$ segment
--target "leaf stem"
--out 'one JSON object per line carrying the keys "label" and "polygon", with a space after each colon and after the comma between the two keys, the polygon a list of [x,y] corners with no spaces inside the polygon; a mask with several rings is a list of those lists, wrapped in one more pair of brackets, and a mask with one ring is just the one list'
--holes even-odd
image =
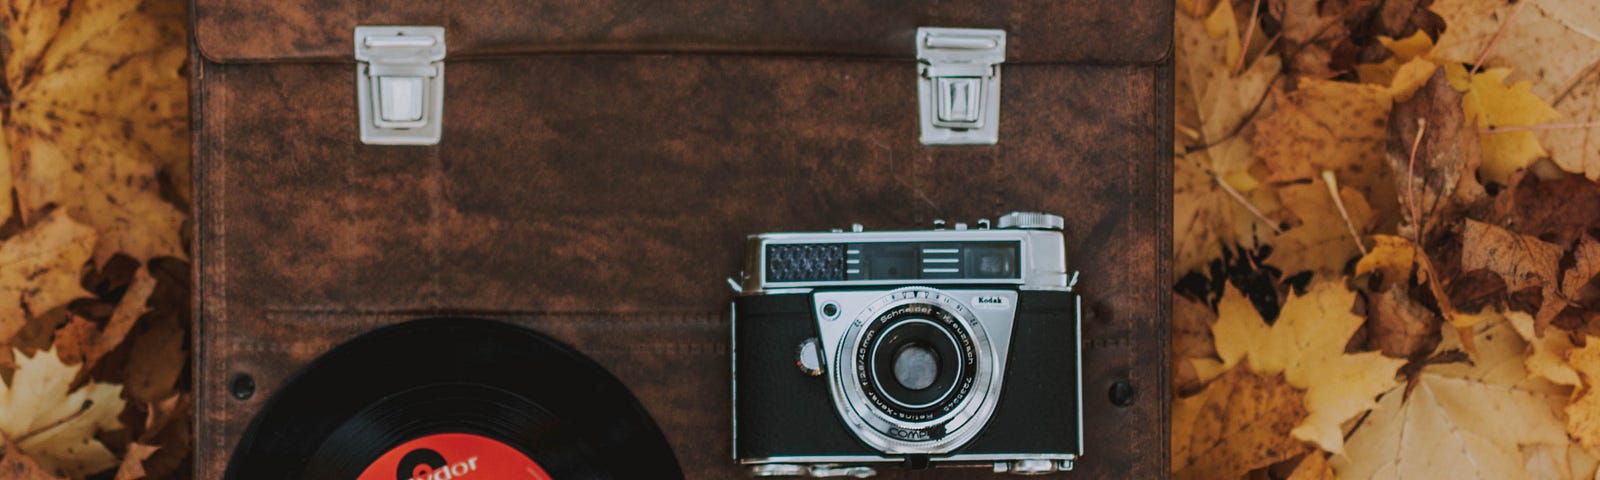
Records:
{"label": "leaf stem", "polygon": [[1260,221],[1269,226],[1275,233],[1280,234],[1284,233],[1277,223],[1271,221],[1255,206],[1218,175],[1208,170],[1208,172],[1214,181],[1218,185],[1235,200],[1242,205],[1256,217]]}
{"label": "leaf stem", "polygon": [[1257,25],[1260,5],[1261,0],[1255,0],[1248,26],[1234,67],[1231,74],[1232,77],[1237,77],[1242,71],[1246,62],[1245,59],[1248,55],[1248,50]]}
{"label": "leaf stem", "polygon": [[1426,130],[1427,123],[1425,118],[1418,118],[1417,122],[1419,130],[1416,136],[1410,151],[1410,157],[1408,162],[1407,183],[1407,198],[1408,208],[1412,211],[1413,233],[1413,244],[1421,245],[1420,238],[1422,226],[1419,207],[1416,201],[1414,191],[1414,168],[1421,141]]}
{"label": "leaf stem", "polygon": [[1367,255],[1368,251],[1362,242],[1338,192],[1337,180],[1332,170],[1323,170],[1321,176],[1326,185],[1334,203],[1350,234],[1358,247],[1358,249],[1363,256]]}
{"label": "leaf stem", "polygon": [[1493,133],[1504,133],[1526,131],[1542,131],[1572,129],[1593,128],[1600,127],[1600,121],[1590,121],[1592,122],[1560,123],[1546,124],[1527,126],[1513,126],[1503,127],[1491,126],[1478,130],[1482,133],[1488,134]]}

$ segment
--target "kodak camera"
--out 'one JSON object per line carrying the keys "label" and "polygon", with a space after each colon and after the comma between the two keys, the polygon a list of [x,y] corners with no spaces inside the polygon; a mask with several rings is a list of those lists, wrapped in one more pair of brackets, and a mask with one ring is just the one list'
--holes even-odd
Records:
{"label": "kodak camera", "polygon": [[889,465],[921,470],[935,466],[974,466],[1001,472],[1031,474],[1070,470],[1082,452],[1080,302],[1073,290],[1077,274],[1067,271],[1061,216],[1013,211],[991,225],[987,220],[922,231],[865,231],[858,225],[847,231],[751,235],[742,278],[729,280],[739,294],[733,303],[734,457],[755,476],[866,477]]}

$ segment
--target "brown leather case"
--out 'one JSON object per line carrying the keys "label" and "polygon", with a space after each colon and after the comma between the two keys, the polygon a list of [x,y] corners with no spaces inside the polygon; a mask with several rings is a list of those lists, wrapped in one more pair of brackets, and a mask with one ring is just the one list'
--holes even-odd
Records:
{"label": "brown leather case", "polygon": [[[745,478],[730,456],[729,277],[739,270],[747,233],[825,229],[858,221],[872,229],[926,228],[936,218],[963,222],[1019,209],[1065,215],[1070,267],[1082,271],[1085,455],[1065,478],[1156,478],[1168,471],[1166,387],[1170,192],[1172,2],[1165,0],[929,0],[778,2],[739,0],[458,0],[454,1],[198,0],[194,1],[198,306],[198,477],[218,478],[254,413],[289,376],[325,350],[373,328],[424,316],[458,314],[509,321],[550,334],[591,356],[627,384],[660,424],[690,479]],[[352,33],[356,25],[444,25],[449,49],[442,143],[426,147],[367,146],[358,140]],[[1007,30],[999,143],[993,146],[927,147],[919,144],[914,36],[919,25]],[[987,478],[981,469],[883,472],[881,478]],[[230,396],[228,382],[237,374],[252,375],[258,391],[245,401]],[[1107,391],[1120,380],[1138,391],[1131,407],[1113,406]]]}

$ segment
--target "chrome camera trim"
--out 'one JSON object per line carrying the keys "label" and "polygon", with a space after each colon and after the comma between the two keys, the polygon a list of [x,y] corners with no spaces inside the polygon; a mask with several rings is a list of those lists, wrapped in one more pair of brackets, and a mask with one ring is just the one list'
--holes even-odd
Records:
{"label": "chrome camera trim", "polygon": [[[980,433],[995,411],[1003,382],[1018,294],[1013,290],[975,289],[941,289],[915,286],[886,291],[823,291],[814,293],[814,305],[835,410],[857,438],[877,450],[892,454],[940,454],[952,451],[966,444]],[[858,378],[854,375],[853,352],[860,347],[862,331],[881,314],[897,307],[921,302],[946,310],[962,322],[972,340],[976,368],[972,389],[951,413],[927,421],[913,422],[894,418],[872,406]],[[941,438],[928,441],[914,441],[896,437],[892,431],[918,431],[941,425],[948,433]],[[962,301],[963,297],[1003,298],[1003,306],[974,309]],[[842,313],[831,319],[821,310],[829,304],[835,304]]]}
{"label": "chrome camera trim", "polygon": [[[853,232],[767,233],[748,236],[743,273],[740,278],[730,279],[742,295],[751,295],[807,292],[818,287],[933,285],[1012,284],[1023,290],[1071,291],[1073,277],[1066,267],[1066,254],[1062,232],[1055,230],[994,229],[990,230],[936,230]],[[768,281],[766,275],[767,245],[798,244],[901,243],[922,242],[984,242],[989,241],[1014,241],[1019,243],[1019,279],[926,279],[848,280],[789,282]]]}

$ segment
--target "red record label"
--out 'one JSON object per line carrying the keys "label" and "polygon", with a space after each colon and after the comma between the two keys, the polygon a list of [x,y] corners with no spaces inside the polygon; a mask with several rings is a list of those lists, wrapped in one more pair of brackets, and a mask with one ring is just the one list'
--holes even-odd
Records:
{"label": "red record label", "polygon": [[404,443],[388,451],[367,467],[357,480],[484,480],[499,479],[552,480],[539,465],[519,451],[498,441],[477,435],[449,433],[425,436]]}

